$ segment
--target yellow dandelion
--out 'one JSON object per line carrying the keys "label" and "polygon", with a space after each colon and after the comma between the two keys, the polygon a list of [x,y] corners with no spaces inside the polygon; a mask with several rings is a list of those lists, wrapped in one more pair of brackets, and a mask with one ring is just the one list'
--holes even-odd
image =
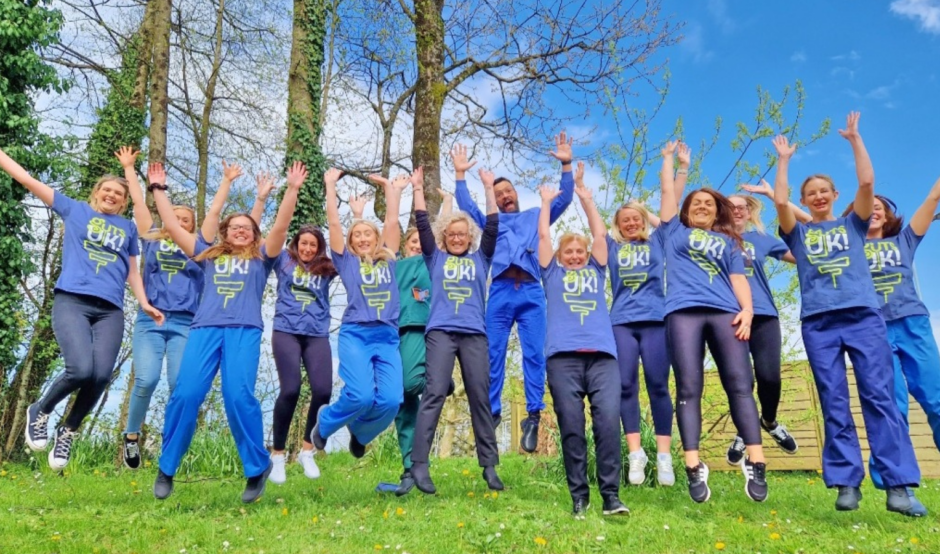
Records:
{"label": "yellow dandelion", "polygon": [[374,550],[379,551],[377,550],[382,550],[382,545],[378,544],[375,544],[374,546]]}
{"label": "yellow dandelion", "polygon": [[743,516],[739,516],[737,521],[739,522],[737,523],[743,523],[744,519],[743,520]]}
{"label": "yellow dandelion", "polygon": [[464,528],[465,526],[464,522],[459,522],[457,525],[458,528]]}
{"label": "yellow dandelion", "polygon": [[131,481],[131,486],[136,487],[137,485],[136,481]]}
{"label": "yellow dandelion", "polygon": [[768,524],[767,527],[772,529],[773,528],[775,527],[775,523],[772,522]]}
{"label": "yellow dandelion", "polygon": [[535,537],[534,541],[537,545],[542,546],[546,546],[547,544],[547,540],[540,536],[539,537]]}
{"label": "yellow dandelion", "polygon": [[100,473],[97,469],[93,471],[93,475],[97,476],[97,475],[101,474]]}
{"label": "yellow dandelion", "polygon": [[822,475],[823,473],[824,472],[820,469],[818,469],[816,470],[818,474]]}
{"label": "yellow dandelion", "polygon": [[770,539],[775,540],[780,540],[781,536],[780,534],[775,532],[770,534]]}
{"label": "yellow dandelion", "polygon": [[312,523],[315,524],[319,523],[318,522],[318,517],[316,516],[315,515],[312,519]]}
{"label": "yellow dandelion", "polygon": [[12,480],[16,480],[17,478],[17,476],[15,475],[13,475],[9,478]]}
{"label": "yellow dandelion", "polygon": [[405,510],[401,507],[397,507],[399,508],[396,508],[396,515],[401,516],[405,514]]}
{"label": "yellow dandelion", "polygon": [[494,500],[498,498],[498,492],[492,492],[491,497]]}
{"label": "yellow dandelion", "polygon": [[51,537],[51,540],[55,541],[59,541],[61,540],[61,536],[59,535],[55,535]]}
{"label": "yellow dandelion", "polygon": [[718,550],[723,550],[726,548],[726,544],[722,542],[716,542],[715,544],[715,548]]}
{"label": "yellow dandelion", "polygon": [[910,543],[915,545],[919,543],[920,542],[918,538],[917,537],[913,537],[910,539]]}
{"label": "yellow dandelion", "polygon": [[6,470],[2,470],[1,472],[0,470],[0,477],[4,477],[6,476],[8,472]]}
{"label": "yellow dandelion", "polygon": [[815,479],[808,479],[807,482],[808,485],[812,485],[815,484]]}
{"label": "yellow dandelion", "polygon": [[388,510],[385,510],[383,513],[383,518],[386,519],[389,517],[389,514]]}
{"label": "yellow dandelion", "polygon": [[288,508],[283,508],[281,513],[282,513],[283,516],[287,516],[288,514]]}
{"label": "yellow dandelion", "polygon": [[148,468],[152,466],[151,462],[148,460],[144,462],[144,467]]}
{"label": "yellow dandelion", "polygon": [[464,469],[462,472],[462,475],[467,476],[471,475],[470,474],[470,471],[468,469]]}
{"label": "yellow dandelion", "polygon": [[484,499],[486,499],[490,497],[490,493],[484,493]]}
{"label": "yellow dandelion", "polygon": [[770,515],[775,516],[777,515],[777,511],[775,510],[771,510],[770,513]]}
{"label": "yellow dandelion", "polygon": [[468,497],[473,498],[475,495],[476,494],[472,491],[471,491],[467,493],[467,495]]}

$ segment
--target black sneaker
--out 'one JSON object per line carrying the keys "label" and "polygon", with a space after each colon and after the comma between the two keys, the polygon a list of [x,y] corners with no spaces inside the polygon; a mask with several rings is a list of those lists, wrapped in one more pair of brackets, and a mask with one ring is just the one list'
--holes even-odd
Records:
{"label": "black sneaker", "polygon": [[523,450],[528,453],[533,453],[537,449],[538,443],[538,433],[541,417],[541,413],[537,411],[535,412],[529,412],[528,416],[521,424],[522,432],[522,436],[520,441],[520,445]]}
{"label": "black sneaker", "polygon": [[64,426],[60,426],[57,430],[53,448],[49,453],[48,457],[48,461],[51,468],[58,471],[64,469],[68,464],[70,457],[72,442],[78,432],[71,430]]}
{"label": "black sneaker", "polygon": [[745,491],[748,497],[755,501],[760,502],[765,501],[768,495],[768,488],[766,480],[766,464],[761,462],[753,463],[746,457],[741,464],[742,471],[745,477]]}
{"label": "black sneaker", "polygon": [[125,435],[123,439],[123,458],[125,466],[130,469],[135,470],[140,467],[141,459],[138,438],[132,439]]}
{"label": "black sneaker", "polygon": [[174,485],[173,480],[173,476],[166,475],[165,473],[158,469],[158,474],[153,489],[155,498],[159,500],[163,500],[170,496],[173,491]]}
{"label": "black sneaker", "polygon": [[768,432],[773,439],[782,450],[788,454],[794,454],[798,451],[798,446],[794,438],[783,425],[775,422],[769,425],[761,418],[760,422],[763,429]]}
{"label": "black sneaker", "polygon": [[740,436],[736,436],[727,451],[726,460],[729,465],[738,466],[744,458],[746,450],[746,446],[743,440]]}
{"label": "black sneaker", "polygon": [[311,445],[312,443],[317,450],[325,450],[327,442],[320,434],[320,416],[326,405],[322,405],[318,410],[315,424],[311,431],[310,439]]}
{"label": "black sneaker", "polygon": [[399,497],[407,495],[415,486],[415,481],[411,474],[410,470],[405,470],[400,479],[400,483],[398,487],[395,491],[395,495]]}
{"label": "black sneaker", "polygon": [[686,467],[690,497],[696,502],[701,503],[706,502],[710,497],[710,490],[707,483],[709,474],[709,470],[706,464],[701,462],[694,468]]}
{"label": "black sneaker", "polygon": [[617,496],[609,496],[604,498],[603,503],[603,515],[629,515],[629,510],[620,500]]}
{"label": "black sneaker", "polygon": [[886,502],[886,507],[888,511],[895,512],[910,517],[922,517],[927,515],[927,510],[916,498],[912,490],[905,487],[893,487],[886,490],[887,497]]}
{"label": "black sneaker", "polygon": [[40,451],[45,450],[48,445],[48,426],[49,414],[41,413],[38,402],[29,406],[26,411],[25,441],[28,447],[33,451]]}
{"label": "black sneaker", "polygon": [[365,454],[366,450],[366,446],[360,443],[356,438],[350,430],[349,450],[352,455],[356,458],[362,458]]}
{"label": "black sneaker", "polygon": [[436,488],[429,474],[428,464],[426,463],[414,463],[411,469],[411,475],[415,483],[415,486],[423,493],[432,495],[436,493]]}
{"label": "black sneaker", "polygon": [[572,513],[575,519],[580,520],[586,519],[585,518],[588,510],[590,506],[589,499],[586,497],[573,498],[573,508]]}
{"label": "black sneaker", "polygon": [[273,464],[269,462],[268,466],[262,474],[247,479],[246,487],[241,498],[242,502],[247,504],[257,501],[264,493],[267,480],[273,468]]}
{"label": "black sneaker", "polygon": [[840,486],[838,488],[838,496],[835,505],[836,511],[854,511],[859,509],[859,503],[862,498],[862,493],[858,487]]}
{"label": "black sneaker", "polygon": [[490,490],[500,491],[504,490],[504,486],[493,466],[488,466],[483,469],[483,477],[487,485]]}

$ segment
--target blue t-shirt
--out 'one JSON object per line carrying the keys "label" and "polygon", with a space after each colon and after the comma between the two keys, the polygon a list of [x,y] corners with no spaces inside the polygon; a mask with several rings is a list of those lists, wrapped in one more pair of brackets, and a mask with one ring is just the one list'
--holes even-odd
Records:
{"label": "blue t-shirt", "polygon": [[334,276],[318,276],[307,272],[304,267],[293,260],[287,250],[283,250],[277,258],[275,269],[277,280],[277,296],[272,330],[293,334],[318,337],[325,337],[329,335],[330,316],[329,288]]}
{"label": "blue t-shirt", "polygon": [[662,244],[658,233],[654,233],[650,240],[619,243],[608,234],[607,239],[610,276],[613,299],[610,311],[611,322],[615,325],[646,321],[663,321],[665,313],[664,262]]}
{"label": "blue t-shirt", "polygon": [[[264,243],[261,247],[262,258],[245,259],[225,255],[199,262],[205,274],[205,285],[201,302],[192,323],[191,328],[206,327],[252,327],[263,329],[261,312],[262,298],[268,277],[278,258],[267,257]],[[211,247],[200,234],[196,238],[194,258]]]}
{"label": "blue t-shirt", "polygon": [[142,278],[148,301],[159,310],[169,312],[178,311],[192,314],[196,313],[204,286],[204,274],[202,268],[188,257],[171,239],[145,239],[141,239],[144,262]]}
{"label": "blue t-shirt", "polygon": [[914,285],[913,270],[913,261],[915,252],[923,237],[917,234],[907,225],[898,235],[889,238],[868,240],[865,245],[865,251],[878,301],[881,306],[884,318],[889,321],[915,315],[931,315],[918,295]]}
{"label": "blue t-shirt", "polygon": [[377,260],[370,264],[364,262],[357,256],[345,248],[341,254],[333,250],[333,262],[346,289],[347,305],[342,318],[342,323],[383,323],[397,327],[399,316],[399,291],[395,275],[396,261]]}
{"label": "blue t-shirt", "polygon": [[542,269],[542,280],[546,295],[547,313],[547,330],[545,338],[545,354],[546,358],[558,353],[585,351],[601,352],[617,357],[610,315],[607,309],[604,284],[605,268],[592,256],[586,266],[578,270],[567,270],[553,258],[548,267]]}
{"label": "blue t-shirt", "polygon": [[730,278],[732,274],[745,274],[745,266],[743,253],[730,236],[708,230],[687,227],[680,222],[678,215],[667,222],[663,222],[655,234],[663,234],[665,257],[668,272],[666,292],[666,314],[689,308],[711,308],[733,313],[739,312],[741,307],[734,293]]}
{"label": "blue t-shirt", "polygon": [[825,222],[804,224],[798,222],[790,233],[780,233],[781,237],[790,249],[796,260],[802,300],[801,319],[825,312],[857,307],[879,308],[865,253],[865,243],[869,222],[858,217],[853,210],[848,216]]}
{"label": "blue t-shirt", "polygon": [[59,192],[54,192],[52,210],[63,219],[65,227],[63,246],[62,271],[54,289],[70,293],[88,295],[105,300],[119,308],[123,308],[123,298],[130,267],[130,257],[139,255],[137,228],[132,221],[119,215],[110,215],[97,212],[87,203],[74,200]]}
{"label": "blue t-shirt", "polygon": [[433,254],[424,256],[432,282],[430,316],[426,329],[462,333],[485,334],[485,306],[487,277],[491,261],[479,249],[472,253],[457,256],[436,248]]}
{"label": "blue t-shirt", "polygon": [[785,243],[778,238],[753,230],[742,234],[746,254],[752,263],[745,270],[751,290],[754,315],[773,316],[778,316],[768,278],[764,269],[767,256],[780,260],[789,250]]}

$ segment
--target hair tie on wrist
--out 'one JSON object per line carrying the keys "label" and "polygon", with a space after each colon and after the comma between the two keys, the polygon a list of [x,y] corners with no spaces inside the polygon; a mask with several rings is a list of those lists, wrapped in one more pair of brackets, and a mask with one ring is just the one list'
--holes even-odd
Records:
{"label": "hair tie on wrist", "polygon": [[154,183],[150,183],[147,189],[149,192],[153,192],[155,190],[160,190],[164,191],[164,192],[168,190],[168,186],[166,184]]}

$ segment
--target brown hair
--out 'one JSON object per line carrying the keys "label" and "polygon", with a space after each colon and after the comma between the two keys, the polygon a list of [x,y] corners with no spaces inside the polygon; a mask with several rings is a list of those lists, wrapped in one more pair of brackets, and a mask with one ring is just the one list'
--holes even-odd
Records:
{"label": "brown hair", "polygon": [[647,241],[649,237],[649,211],[640,203],[633,201],[629,201],[617,209],[613,217],[612,224],[610,230],[610,235],[616,242],[621,243],[627,242],[626,237],[623,237],[619,227],[619,216],[621,212],[626,209],[633,209],[639,213],[644,223],[645,227],[640,233],[639,240]]}
{"label": "brown hair", "polygon": [[744,200],[747,206],[750,215],[746,226],[749,226],[761,234],[765,234],[765,228],[760,216],[763,208],[763,203],[753,196],[736,193],[728,196],[728,198],[740,198]]}
{"label": "brown hair", "polygon": [[119,177],[112,174],[106,174],[98,179],[93,187],[88,199],[88,203],[94,211],[99,211],[98,203],[96,198],[96,194],[104,183],[109,182],[116,182],[123,188],[124,196],[124,201],[120,209],[116,214],[120,214],[124,213],[128,206],[130,191],[128,183],[123,177]]}
{"label": "brown hair", "polygon": [[400,254],[404,257],[406,253],[406,245],[412,235],[416,234],[418,231],[416,227],[410,227],[402,236],[400,247]]}
{"label": "brown hair", "polygon": [[811,180],[818,179],[825,181],[829,183],[833,191],[836,191],[836,187],[833,180],[830,176],[823,174],[813,174],[806,178],[801,185],[800,188],[801,199],[804,195],[805,187]]}
{"label": "brown hair", "polygon": [[715,220],[710,230],[727,235],[732,238],[741,250],[744,250],[742,237],[737,231],[734,224],[733,213],[733,206],[729,200],[724,195],[710,188],[700,188],[688,194],[684,200],[680,212],[680,220],[683,225],[687,227],[691,227],[688,215],[690,210],[693,197],[698,193],[704,193],[710,195],[715,201],[717,210]]}
{"label": "brown hair", "polygon": [[[141,236],[140,238],[146,240],[165,240],[170,238],[165,226],[158,229],[155,229]],[[197,229],[195,212],[191,207],[183,205],[173,205],[172,210],[184,210],[190,213],[193,221],[194,228],[192,232],[194,235]]]}
{"label": "brown hair", "polygon": [[[296,263],[301,266],[310,274],[323,277],[332,277],[337,275],[337,272],[326,252],[326,243],[323,235],[321,231],[318,227],[307,224],[303,224],[291,239],[288,244],[286,249],[290,258]],[[317,241],[317,250],[312,260],[308,263],[303,262],[300,258],[298,250],[299,240],[303,234],[309,234],[314,236]]]}
{"label": "brown hair", "polygon": [[[235,213],[224,218],[219,225],[218,234],[220,242],[212,246],[194,258],[195,261],[211,260],[226,255],[246,259],[261,258],[261,253],[260,249],[262,240],[261,231],[257,223],[249,214],[243,213]],[[251,223],[254,239],[250,245],[241,248],[237,248],[226,241],[227,233],[229,227],[233,219],[238,217],[243,217],[248,219]]]}
{"label": "brown hair", "polygon": [[[875,198],[881,202],[883,206],[885,214],[885,220],[882,229],[882,237],[887,238],[897,236],[903,228],[904,220],[903,216],[898,216],[895,211],[896,207],[895,203],[886,197],[879,195],[875,195]],[[842,218],[854,211],[854,201],[849,204],[842,214]]]}
{"label": "brown hair", "polygon": [[[394,253],[387,248],[382,243],[382,234],[378,226],[374,223],[363,219],[353,220],[349,227],[346,236],[346,249],[350,252],[367,261],[368,263],[372,263],[376,260],[394,261],[396,257]],[[376,245],[372,252],[365,255],[359,254],[352,246],[352,230],[359,225],[365,225],[371,228],[374,232],[376,236]]]}

